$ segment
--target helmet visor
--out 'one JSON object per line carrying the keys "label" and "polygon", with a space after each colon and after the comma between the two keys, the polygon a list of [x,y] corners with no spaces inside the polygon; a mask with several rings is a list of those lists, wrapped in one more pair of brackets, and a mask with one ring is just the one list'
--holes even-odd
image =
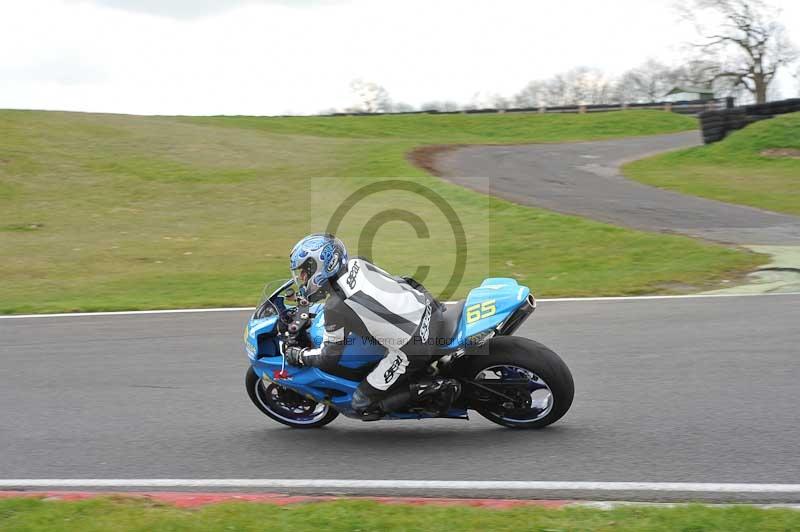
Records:
{"label": "helmet visor", "polygon": [[316,271],[316,261],[311,258],[308,258],[298,267],[292,270],[292,275],[296,284],[300,290],[301,295],[305,295],[308,282]]}

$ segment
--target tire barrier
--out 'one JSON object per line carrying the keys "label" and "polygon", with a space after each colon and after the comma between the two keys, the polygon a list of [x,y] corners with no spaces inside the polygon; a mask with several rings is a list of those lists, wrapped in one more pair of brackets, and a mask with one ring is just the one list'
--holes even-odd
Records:
{"label": "tire barrier", "polygon": [[776,115],[796,112],[800,112],[800,98],[796,98],[760,104],[756,104],[727,109],[705,111],[699,115],[704,143],[708,144],[722,140],[732,131],[741,129],[754,122],[771,118]]}

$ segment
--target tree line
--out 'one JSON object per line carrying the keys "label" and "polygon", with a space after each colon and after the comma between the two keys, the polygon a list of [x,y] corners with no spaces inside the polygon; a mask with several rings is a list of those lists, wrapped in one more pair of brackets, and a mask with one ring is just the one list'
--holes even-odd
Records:
{"label": "tree line", "polygon": [[[681,65],[669,65],[652,58],[614,78],[597,68],[577,67],[544,79],[534,79],[510,97],[497,94],[477,94],[468,102],[430,101],[416,107],[406,103],[393,101],[386,89],[377,83],[358,79],[352,82],[351,87],[357,103],[344,111],[369,113],[423,111],[453,111],[487,108],[542,107],[601,104],[640,103],[662,101],[667,92],[675,87],[711,89],[717,97],[726,96],[763,103],[770,99],[776,73],[796,62],[800,53],[786,35],[784,26],[780,22],[780,12],[761,0],[683,0],[678,6],[680,21],[693,25],[698,37],[693,42],[685,43],[687,58]],[[800,65],[793,74],[800,87]]]}

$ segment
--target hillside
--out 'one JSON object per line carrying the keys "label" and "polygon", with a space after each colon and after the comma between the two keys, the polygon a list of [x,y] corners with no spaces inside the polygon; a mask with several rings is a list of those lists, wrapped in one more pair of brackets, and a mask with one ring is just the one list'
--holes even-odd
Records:
{"label": "hillside", "polygon": [[[761,262],[760,256],[679,237],[643,233],[495,200],[445,183],[410,165],[404,156],[409,149],[430,142],[519,142],[572,140],[673,131],[694,127],[691,119],[658,111],[561,116],[453,116],[334,118],[209,118],[159,117],[0,110],[0,276],[0,313],[254,305],[264,282],[288,275],[286,257],[291,245],[307,232],[323,229],[347,194],[384,176],[404,176],[440,195],[458,216],[466,235],[466,270],[454,296],[461,296],[488,275],[514,276],[541,295],[604,295],[661,292],[708,286]],[[358,205],[344,220],[340,232],[356,254],[364,225],[378,219],[373,259],[398,274],[411,274],[420,263],[432,269],[426,283],[436,294],[448,283],[456,250],[450,225],[436,206],[415,194],[383,192]],[[407,210],[428,224],[430,234],[417,237],[404,221],[374,218]]]}

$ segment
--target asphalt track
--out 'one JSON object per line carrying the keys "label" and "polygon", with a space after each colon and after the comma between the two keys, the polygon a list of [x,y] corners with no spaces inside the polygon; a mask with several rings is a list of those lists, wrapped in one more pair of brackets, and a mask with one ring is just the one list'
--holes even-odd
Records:
{"label": "asphalt track", "polygon": [[[340,418],[323,430],[307,431],[290,430],[267,419],[250,403],[242,383],[247,364],[240,339],[247,312],[191,313],[0,319],[0,479],[147,478],[351,479],[753,483],[798,483],[800,477],[800,295],[543,302],[519,334],[538,339],[558,351],[573,370],[577,395],[571,411],[558,423],[542,431],[515,431],[496,426],[475,415],[471,421],[441,420],[366,423]],[[567,493],[549,492],[544,496],[664,500],[672,498],[797,502],[798,494],[771,495],[596,492],[589,488]],[[487,489],[477,492],[438,490],[437,495],[495,496],[509,493]],[[543,496],[532,489],[514,496]],[[365,493],[368,489],[351,488],[343,491]]]}
{"label": "asphalt track", "polygon": [[638,137],[604,141],[506,146],[470,146],[442,152],[437,157],[435,166],[440,176],[455,183],[517,202],[569,214],[574,214],[613,224],[651,231],[681,234],[718,242],[747,245],[800,245],[800,217],[793,216],[691,196],[652,187],[626,179],[618,170],[622,163],[656,153],[700,144],[699,132]]}

